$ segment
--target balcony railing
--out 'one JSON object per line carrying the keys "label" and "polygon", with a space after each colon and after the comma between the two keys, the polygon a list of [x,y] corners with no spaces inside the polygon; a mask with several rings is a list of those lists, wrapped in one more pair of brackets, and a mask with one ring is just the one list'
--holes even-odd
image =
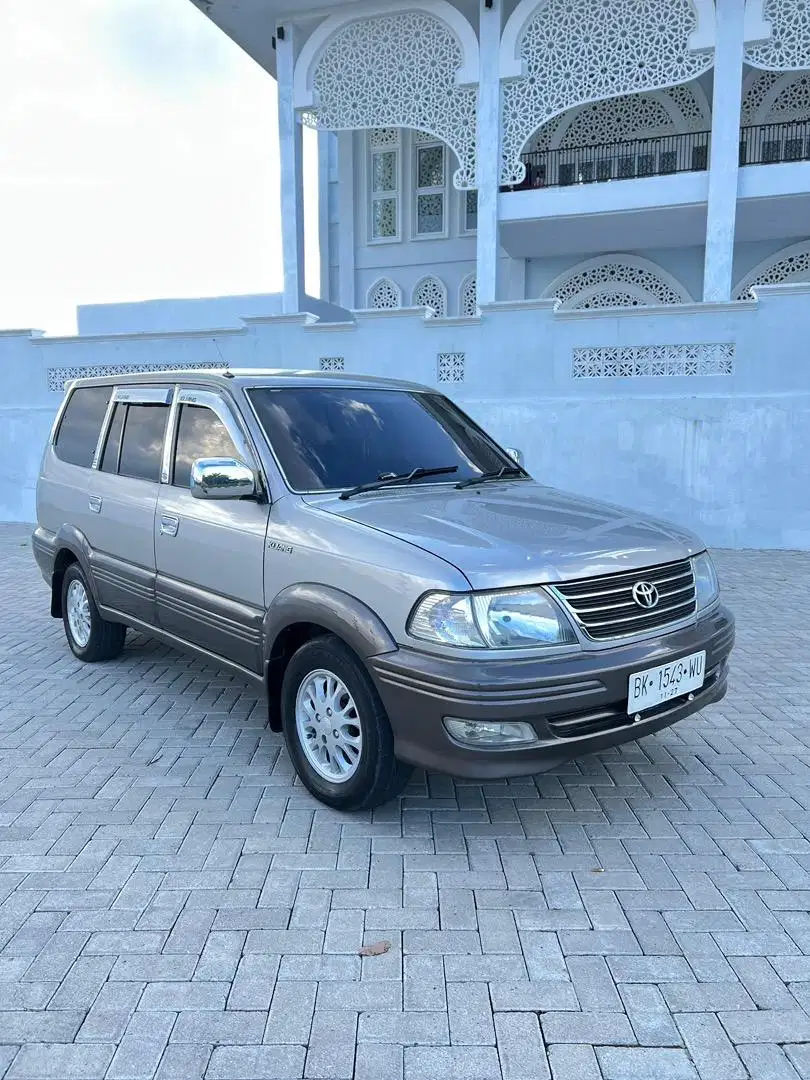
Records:
{"label": "balcony railing", "polygon": [[750,165],[770,164],[810,160],[810,120],[745,127],[741,130],[740,151],[740,166]]}
{"label": "balcony railing", "polygon": [[561,187],[689,172],[704,171],[708,168],[710,132],[695,132],[676,135],[534,152],[520,155],[526,167],[526,177],[520,185],[502,187],[502,192],[549,187]]}

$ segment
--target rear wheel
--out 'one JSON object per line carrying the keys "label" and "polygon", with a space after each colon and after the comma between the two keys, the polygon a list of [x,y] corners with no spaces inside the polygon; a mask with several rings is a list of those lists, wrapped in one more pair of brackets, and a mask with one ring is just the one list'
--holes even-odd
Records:
{"label": "rear wheel", "polygon": [[126,627],[103,619],[99,613],[83,571],[78,563],[73,563],[65,571],[62,583],[62,605],[63,621],[68,644],[75,655],[85,662],[96,662],[114,659],[122,651],[126,634]]}
{"label": "rear wheel", "polygon": [[308,641],[293,656],[286,670],[282,687],[282,724],[288,751],[304,784],[319,800],[336,809],[347,811],[371,809],[392,799],[402,791],[413,770],[394,757],[392,732],[386,713],[372,680],[354,653],[337,637],[329,635]]}

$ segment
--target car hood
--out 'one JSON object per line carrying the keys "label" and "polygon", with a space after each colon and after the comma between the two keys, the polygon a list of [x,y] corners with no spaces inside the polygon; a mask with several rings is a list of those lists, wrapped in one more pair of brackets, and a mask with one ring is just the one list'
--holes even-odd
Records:
{"label": "car hood", "polygon": [[476,590],[570,580],[648,567],[685,558],[705,548],[696,536],[675,526],[617,507],[560,492],[532,481],[491,482],[461,490],[448,486],[401,488],[362,494],[345,501],[334,495],[310,497],[306,501],[322,510],[392,535],[432,553],[458,568]]}

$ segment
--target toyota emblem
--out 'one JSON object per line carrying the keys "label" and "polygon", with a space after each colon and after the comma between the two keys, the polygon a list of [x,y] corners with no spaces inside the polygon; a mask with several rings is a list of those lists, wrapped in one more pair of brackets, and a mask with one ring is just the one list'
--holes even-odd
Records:
{"label": "toyota emblem", "polygon": [[645,581],[640,581],[634,584],[632,591],[632,596],[635,603],[640,607],[646,609],[652,609],[658,604],[659,598],[659,594],[655,585]]}

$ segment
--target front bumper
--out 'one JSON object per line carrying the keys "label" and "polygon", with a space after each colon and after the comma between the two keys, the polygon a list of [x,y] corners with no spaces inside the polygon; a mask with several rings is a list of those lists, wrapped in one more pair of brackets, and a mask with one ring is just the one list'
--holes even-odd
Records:
{"label": "front bumper", "polygon": [[[370,658],[368,664],[393,728],[396,754],[403,761],[428,769],[472,779],[492,779],[540,773],[565,760],[653,733],[725,697],[727,686],[727,661],[735,641],[734,617],[722,605],[701,618],[695,625],[640,642],[554,659],[507,659],[481,661],[441,657],[407,648]],[[678,697],[643,715],[637,723],[627,715],[628,676],[706,649],[705,685],[691,699]],[[525,749],[470,749],[452,741],[443,725],[444,716],[481,721],[523,721],[532,724],[539,744]]]}

